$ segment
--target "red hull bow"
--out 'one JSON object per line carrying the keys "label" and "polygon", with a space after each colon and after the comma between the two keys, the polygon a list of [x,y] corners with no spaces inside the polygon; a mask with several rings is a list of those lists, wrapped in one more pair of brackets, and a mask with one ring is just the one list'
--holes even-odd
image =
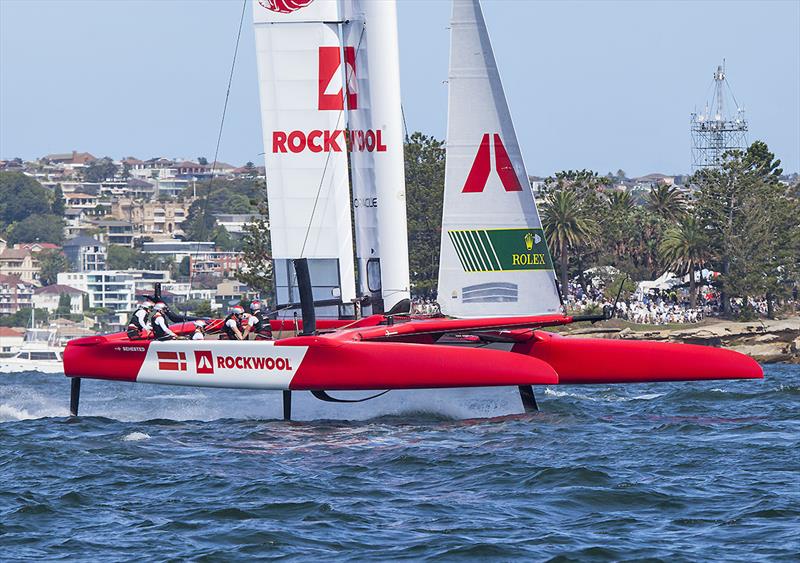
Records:
{"label": "red hull bow", "polygon": [[527,342],[515,344],[511,351],[540,359],[554,368],[561,384],[602,384],[724,379],[763,379],[763,371],[756,361],[742,354],[728,350],[688,344],[619,340],[568,338],[544,332],[536,332],[535,337]]}

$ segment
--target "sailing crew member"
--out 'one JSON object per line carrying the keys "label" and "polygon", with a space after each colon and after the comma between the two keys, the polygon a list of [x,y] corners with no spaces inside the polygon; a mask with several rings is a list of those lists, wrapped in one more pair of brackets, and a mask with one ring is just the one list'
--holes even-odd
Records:
{"label": "sailing crew member", "polygon": [[137,340],[147,338],[147,336],[152,329],[151,325],[148,321],[148,315],[153,306],[153,302],[148,299],[139,304],[132,316],[127,327],[127,334],[130,340]]}
{"label": "sailing crew member", "polygon": [[225,319],[223,325],[223,330],[228,340],[242,340],[243,336],[240,328],[240,324],[244,310],[242,307],[237,305],[231,308],[229,315]]}
{"label": "sailing crew member", "polygon": [[193,334],[190,340],[203,340],[205,337],[205,329],[206,325],[205,321],[201,320],[195,320],[194,323],[195,329]]}
{"label": "sailing crew member", "polygon": [[254,334],[254,339],[272,339],[272,333],[269,319],[265,319],[263,314],[261,302],[256,300],[250,303],[250,307],[251,313],[248,317],[248,321],[243,334],[243,338],[247,339],[250,334]]}
{"label": "sailing crew member", "polygon": [[154,338],[161,341],[166,340],[172,340],[177,338],[177,336],[169,327],[166,323],[166,314],[165,316],[166,304],[159,302],[153,306],[154,312],[152,318],[152,326]]}

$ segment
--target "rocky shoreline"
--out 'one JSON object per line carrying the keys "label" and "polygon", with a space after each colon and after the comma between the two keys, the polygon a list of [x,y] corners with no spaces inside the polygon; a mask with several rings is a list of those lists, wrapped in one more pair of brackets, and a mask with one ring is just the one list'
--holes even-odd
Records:
{"label": "rocky shoreline", "polygon": [[576,326],[560,332],[579,337],[595,337],[687,343],[727,348],[747,355],[762,363],[770,363],[783,362],[800,364],[800,317],[778,320],[760,320],[745,322],[710,320],[699,324],[684,326],[679,328],[637,325],[621,321],[614,320],[592,326]]}

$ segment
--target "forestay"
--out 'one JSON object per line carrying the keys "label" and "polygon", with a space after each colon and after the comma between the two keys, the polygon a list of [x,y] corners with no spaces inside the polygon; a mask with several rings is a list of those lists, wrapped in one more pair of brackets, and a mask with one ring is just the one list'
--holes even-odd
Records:
{"label": "forestay", "polygon": [[454,0],[452,11],[447,151],[438,298],[443,313],[456,317],[500,317],[557,313],[560,309],[560,300],[555,281],[552,262],[530,186],[480,6],[478,0]]}

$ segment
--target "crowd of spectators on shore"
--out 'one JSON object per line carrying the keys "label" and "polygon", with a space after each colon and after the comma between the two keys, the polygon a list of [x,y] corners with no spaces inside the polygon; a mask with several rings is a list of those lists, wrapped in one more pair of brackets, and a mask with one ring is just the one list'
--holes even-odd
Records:
{"label": "crowd of spectators on shore", "polygon": [[[712,290],[702,296],[697,306],[692,308],[687,290],[672,289],[670,290],[656,290],[647,293],[636,291],[626,300],[621,300],[617,305],[616,317],[638,324],[654,324],[659,325],[677,323],[695,323],[710,315],[715,314],[718,309],[718,297]],[[567,301],[568,309],[581,311],[595,308],[599,309],[612,304],[605,297],[602,288],[594,286],[590,281],[584,289],[579,283],[571,283]]]}
{"label": "crowd of spectators on shore", "polygon": [[411,311],[412,315],[437,315],[441,314],[439,305],[434,299],[426,299],[418,298],[413,300],[412,299]]}
{"label": "crowd of spectators on shore", "polygon": [[[692,308],[688,288],[676,287],[667,290],[635,291],[626,299],[620,299],[615,317],[639,324],[651,324],[656,325],[697,323],[708,317],[719,316],[722,312],[722,304],[718,291],[711,286],[701,286],[695,305]],[[585,288],[576,281],[570,283],[566,301],[567,310],[571,312],[600,312],[607,306],[613,306],[613,299],[607,299],[600,284],[587,283]],[[743,299],[732,299],[731,304],[733,316],[739,315],[745,307],[758,316],[765,317],[768,313],[767,301],[749,298],[746,304]],[[412,315],[436,315],[441,314],[438,303],[433,299],[414,299],[412,303]],[[796,294],[789,304],[795,303],[797,299]]]}

